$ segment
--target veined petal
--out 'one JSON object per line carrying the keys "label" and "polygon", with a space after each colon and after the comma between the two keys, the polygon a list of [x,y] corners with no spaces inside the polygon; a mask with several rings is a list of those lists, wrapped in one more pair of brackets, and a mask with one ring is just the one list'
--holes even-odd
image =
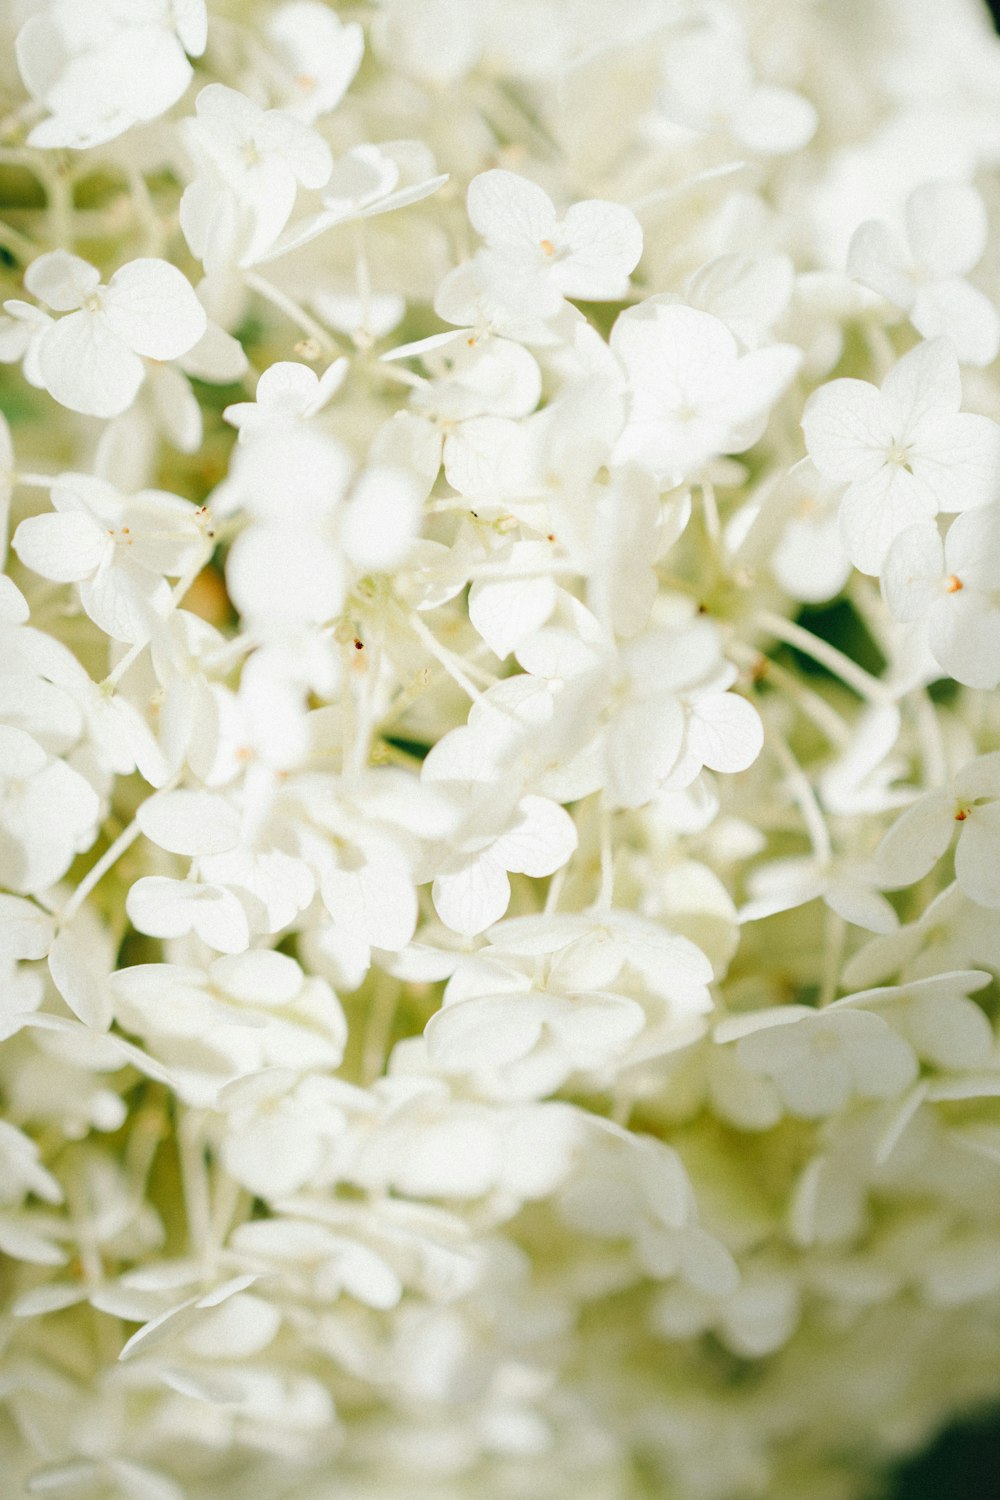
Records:
{"label": "veined petal", "polygon": [[907,444],[921,438],[924,424],[958,412],[962,402],[962,385],[956,352],[948,339],[936,338],[921,343],[902,357],[885,378],[881,388],[886,412],[896,439]]}
{"label": "veined petal", "polygon": [[853,563],[860,571],[874,575],[880,572],[890,546],[901,532],[919,522],[932,520],[938,509],[934,495],[928,487],[899,465],[886,463],[872,478],[857,481],[849,486],[841,503],[840,520],[841,537]]}
{"label": "veined petal", "polygon": [[945,417],[939,422],[925,424],[918,442],[910,449],[908,457],[914,475],[936,498],[938,509],[944,512],[964,511],[992,503],[1000,492],[1000,425],[987,416],[962,412]]}
{"label": "veined petal", "polygon": [[467,208],[470,221],[477,232],[489,244],[540,247],[543,240],[550,238],[556,223],[555,208],[544,190],[528,179],[505,170],[494,169],[481,173],[473,178],[468,190]]}
{"label": "veined petal", "polygon": [[107,418],[119,415],[130,407],[142,383],[145,373],[141,360],[115,333],[102,313],[82,310],[70,314],[51,324],[40,337],[38,348],[39,371],[47,389],[54,399],[67,408],[84,414]]}
{"label": "veined petal", "polygon": [[132,261],[119,269],[111,278],[105,297],[104,312],[108,325],[121,341],[138,354],[160,360],[169,360],[184,354],[198,342],[206,331],[207,316],[192,287],[179,269],[163,260],[146,258]]}
{"label": "veined petal", "polygon": [[575,824],[564,808],[546,798],[529,795],[520,800],[516,825],[497,840],[492,851],[493,856],[502,861],[506,869],[537,878],[551,874],[565,863],[576,848],[578,840]]}
{"label": "veined petal", "polygon": [[809,397],[804,410],[802,425],[809,453],[818,470],[827,478],[840,482],[872,479],[883,466],[893,438],[889,420],[879,390],[868,382],[852,379],[839,379],[821,387]]}
{"label": "veined petal", "polygon": [[473,936],[500,920],[506,911],[510,898],[510,885],[506,872],[498,861],[487,854],[470,859],[457,868],[438,875],[433,882],[432,893],[436,911],[446,926],[464,936]]}

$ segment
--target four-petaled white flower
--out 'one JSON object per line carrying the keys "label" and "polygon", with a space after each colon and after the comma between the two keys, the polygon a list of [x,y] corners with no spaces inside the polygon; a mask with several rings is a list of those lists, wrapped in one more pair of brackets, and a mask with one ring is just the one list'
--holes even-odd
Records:
{"label": "four-petaled white flower", "polygon": [[613,454],[618,463],[633,459],[669,485],[695,475],[710,460],[722,454],[743,452],[759,439],[770,410],[793,378],[801,359],[799,351],[783,343],[741,354],[735,337],[719,318],[669,299],[651,298],[618,318],[610,342],[624,368],[627,385],[626,422]]}
{"label": "four-petaled white flower", "polygon": [[204,335],[208,323],[205,311],[183,273],[166,261],[149,258],[133,260],[116,271],[105,286],[93,265],[63,251],[51,251],[32,262],[25,274],[25,287],[51,310],[65,315],[41,325],[39,310],[15,298],[3,304],[9,315],[28,324],[32,334],[25,374],[70,410],[105,418],[119,415],[131,406],[147,373],[142,358],[166,362],[188,353]]}
{"label": "four-petaled white flower", "polygon": [[12,544],[22,562],[43,577],[56,581],[78,583],[82,605],[92,620],[113,639],[132,643],[147,640],[157,619],[165,613],[169,593],[164,578],[180,576],[205,548],[205,534],[193,505],[178,496],[154,489],[123,497],[110,484],[87,475],[65,474],[52,487],[53,510],[27,519],[18,527]]}
{"label": "four-petaled white flower", "polygon": [[995,498],[1000,482],[1000,425],[984,415],[961,412],[962,386],[957,358],[949,340],[941,338],[919,344],[894,366],[879,389],[867,381],[841,378],[819,388],[807,401],[802,423],[810,456],[823,477],[846,485],[841,508],[841,533],[850,558],[863,573],[878,574],[893,540],[909,526],[937,515],[983,506]]}
{"label": "four-petaled white flower", "polygon": [[722,1022],[715,1030],[716,1043],[735,1043],[736,1056],[743,1068],[771,1079],[788,1113],[807,1119],[819,1119],[840,1109],[854,1096],[869,1099],[895,1099],[915,1080],[918,1070],[916,1056],[905,1040],[880,1016],[865,1010],[848,1009],[816,1011],[804,1006],[790,1005],[754,1012]]}
{"label": "four-petaled white flower", "polygon": [[284,71],[281,107],[309,124],[336,108],[356,75],[364,53],[364,34],[359,22],[345,22],[318,0],[287,0],[270,18],[266,31]]}
{"label": "four-petaled white flower", "polygon": [[[470,222],[486,242],[473,262],[484,292],[496,306],[497,315],[521,319],[547,319],[558,313],[566,298],[613,300],[623,296],[642,253],[642,229],[634,214],[624,206],[595,199],[573,204],[561,220],[548,194],[534,182],[508,171],[494,168],[475,177],[469,186],[467,203]],[[462,280],[465,271],[461,266],[451,275]],[[450,278],[441,289],[447,299]]]}
{"label": "four-petaled white flower", "polygon": [[948,335],[961,362],[982,366],[990,364],[1000,348],[1000,317],[987,296],[963,278],[981,261],[987,242],[987,218],[982,198],[975,188],[964,183],[940,181],[923,184],[911,193],[905,205],[906,250],[902,246],[890,226],[880,221],[867,221],[854,232],[848,252],[848,274],[908,314],[915,329],[926,339]]}
{"label": "four-petaled white flower", "polygon": [[299,184],[312,190],[322,187],[330,175],[332,160],[327,144],[310,126],[283,109],[264,110],[245,95],[222,84],[209,84],[198,93],[195,117],[185,120],[186,138],[200,170],[181,197],[181,224],[193,253],[208,266],[237,244],[240,264],[251,265],[269,249],[290,218]]}
{"label": "four-petaled white flower", "polygon": [[54,0],[27,19],[17,34],[16,55],[21,75],[32,97],[50,111],[50,117],[33,126],[28,139],[31,146],[83,149],[112,140],[137,123],[154,120],[182,96],[193,73],[187,54],[198,57],[205,49],[207,34],[206,0]]}
{"label": "four-petaled white flower", "polygon": [[950,526],[943,541],[935,524],[925,523],[902,531],[890,548],[882,568],[882,593],[894,617],[902,622],[924,620],[929,649],[944,671],[957,681],[975,688],[994,689],[1000,682],[1000,507],[991,506],[959,515]]}

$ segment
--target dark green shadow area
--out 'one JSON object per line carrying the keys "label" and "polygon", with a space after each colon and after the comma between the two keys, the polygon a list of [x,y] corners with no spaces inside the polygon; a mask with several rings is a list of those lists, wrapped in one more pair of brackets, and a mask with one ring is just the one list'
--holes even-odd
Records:
{"label": "dark green shadow area", "polygon": [[948,1430],[924,1455],[901,1469],[885,1493],[884,1500],[997,1500],[1000,1495],[1000,1419],[994,1418],[975,1425],[956,1426]]}

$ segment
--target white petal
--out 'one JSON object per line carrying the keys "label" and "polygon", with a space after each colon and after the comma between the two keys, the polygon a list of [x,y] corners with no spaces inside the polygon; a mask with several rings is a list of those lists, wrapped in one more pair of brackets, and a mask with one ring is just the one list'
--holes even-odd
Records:
{"label": "white petal", "polygon": [[921,618],[940,596],[944,571],[944,549],[936,526],[930,523],[910,527],[899,534],[890,547],[882,568],[882,591],[887,605],[896,620],[907,622]]}
{"label": "white petal", "polygon": [[53,918],[29,901],[12,895],[0,894],[0,958],[36,960],[45,957],[53,938],[55,930]]}
{"label": "white petal", "polygon": [[39,257],[30,264],[24,275],[24,284],[27,290],[53,310],[61,312],[78,309],[100,284],[100,273],[91,265],[79,257],[57,249]]}
{"label": "white petal", "polygon": [[131,644],[144,643],[152,634],[157,620],[167,610],[169,591],[164,580],[126,561],[120,561],[113,552],[106,554],[96,573],[80,585],[80,597],[85,610],[98,626],[114,639]]}
{"label": "white petal", "polygon": [[955,829],[954,814],[954,799],[949,792],[943,790],[925,794],[903,813],[886,833],[876,851],[875,864],[880,883],[890,889],[911,885],[929,872],[948,847]]}
{"label": "white petal", "polygon": [[491,244],[515,244],[539,247],[543,239],[548,239],[555,225],[555,209],[547,194],[534,183],[509,171],[495,169],[484,172],[473,178],[468,189],[467,208],[470,221],[478,233]]}
{"label": "white petal", "polygon": [[947,416],[939,422],[925,424],[918,443],[911,448],[909,458],[914,477],[934,496],[939,510],[946,512],[958,512],[990,504],[996,499],[1000,483],[1000,425],[985,415],[962,412]]}
{"label": "white petal", "polygon": [[981,195],[970,184],[955,182],[929,182],[919,186],[908,197],[905,212],[907,233],[914,256],[923,270],[932,277],[963,276],[977,265],[985,250],[987,239],[987,219]]}
{"label": "white petal", "polygon": [[540,1039],[547,1010],[543,997],[530,995],[477,996],[445,1007],[432,1016],[425,1030],[429,1057],[436,1066],[463,1071],[502,1067],[528,1055]]}
{"label": "white petal", "polygon": [[158,793],[148,798],[138,809],[137,820],[144,834],[159,847],[174,853],[190,857],[219,854],[234,848],[240,839],[240,819],[234,808],[222,797],[204,791],[177,790]]}
{"label": "white petal", "polygon": [[447,927],[465,936],[475,935],[500,920],[506,911],[510,898],[510,885],[505,871],[498,862],[487,855],[469,861],[458,869],[438,875],[433,882],[432,893],[436,912]]}
{"label": "white petal", "polygon": [[246,915],[236,896],[221,887],[151,876],[140,878],[131,888],[126,903],[127,914],[137,929],[152,936],[166,938],[179,937],[193,931],[211,947],[226,953],[242,952],[249,946],[249,933]]}
{"label": "white petal", "polygon": [[959,1071],[987,1066],[994,1043],[993,1029],[983,1009],[969,998],[952,994],[945,999],[931,992],[914,997],[907,1009],[905,1019],[906,1033],[918,1052],[937,1067]]}
{"label": "white petal", "polygon": [[370,468],[361,475],[355,485],[344,518],[341,533],[342,544],[350,559],[360,571],[387,572],[402,563],[419,531],[422,495],[412,478],[400,469]]}
{"label": "white petal", "polygon": [[23,520],[14,535],[12,546],[23,564],[43,577],[59,582],[74,582],[83,580],[95,572],[109,548],[109,537],[84,510],[58,513],[49,512]]}
{"label": "white petal", "polygon": [[978,289],[957,278],[948,278],[920,288],[911,316],[914,327],[926,338],[945,335],[953,342],[960,362],[983,367],[991,364],[1000,349],[1000,318],[993,303]]}
{"label": "white petal", "polygon": [[50,325],[41,336],[38,345],[38,366],[45,386],[54,399],[71,410],[106,418],[119,415],[130,407],[142,383],[145,372],[141,361],[112,330],[103,314],[82,311],[71,313]]}
{"label": "white petal", "polygon": [[474,627],[493,652],[502,660],[506,656],[545,623],[555,606],[557,594],[554,582],[550,577],[540,576],[533,578],[487,580],[482,578],[474,581],[469,596],[469,617]]}
{"label": "white petal", "polygon": [[201,339],[207,329],[207,316],[191,285],[179,269],[163,260],[145,258],[135,260],[120,268],[111,278],[105,297],[104,312],[108,325],[122,342],[138,354],[159,360],[170,360],[186,353]]}
{"label": "white petal", "polygon": [[955,873],[962,890],[977,904],[992,909],[1000,907],[1000,802],[992,802],[972,809],[962,825],[955,856]]}
{"label": "white petal", "polygon": [[849,275],[900,308],[909,309],[915,297],[915,284],[908,271],[903,250],[898,241],[886,224],[873,220],[860,225],[853,235],[848,249],[847,270]]}
{"label": "white petal", "polygon": [[964,588],[958,592],[943,594],[928,617],[927,638],[932,653],[943,669],[957,681],[971,687],[992,690],[1000,684],[1000,608],[988,607],[980,593]]}
{"label": "white petal", "polygon": [[566,810],[548,799],[530,795],[521,799],[518,808],[518,820],[514,827],[498,839],[491,854],[503,862],[505,869],[538,878],[552,873],[566,862],[576,848],[578,842],[575,824]]}
{"label": "white petal", "polygon": [[842,541],[854,565],[862,572],[875,575],[881,571],[890,546],[903,531],[921,522],[932,521],[938,510],[937,500],[931,488],[899,465],[887,463],[870,478],[856,481],[849,486],[841,503],[840,526]]}
{"label": "white petal", "polygon": [[874,386],[862,380],[839,379],[821,387],[809,397],[804,410],[802,425],[809,454],[820,473],[831,480],[844,482],[871,478],[882,468],[892,436],[880,394]]}
{"label": "white petal", "polygon": [[53,943],[48,956],[48,962],[53,981],[68,1006],[86,1026],[99,1031],[106,1030],[112,1018],[112,998],[106,975],[102,972],[95,972],[91,946],[80,933],[70,927],[60,932]]}
{"label": "white petal", "polygon": [[962,400],[961,376],[954,348],[947,339],[939,338],[920,343],[901,358],[887,376],[881,388],[886,410],[895,438],[907,441],[915,437],[924,422],[959,412]]}
{"label": "white petal", "polygon": [[695,702],[689,719],[688,732],[690,750],[708,767],[717,771],[734,773],[747,769],[757,757],[763,745],[763,726],[758,712],[746,699],[735,693],[707,694]]}
{"label": "white petal", "polygon": [[562,228],[569,247],[568,256],[554,265],[554,273],[563,295],[584,299],[611,299],[622,295],[642,253],[643,239],[641,226],[632,211],[618,204],[596,200],[589,200],[572,206],[566,214]]}

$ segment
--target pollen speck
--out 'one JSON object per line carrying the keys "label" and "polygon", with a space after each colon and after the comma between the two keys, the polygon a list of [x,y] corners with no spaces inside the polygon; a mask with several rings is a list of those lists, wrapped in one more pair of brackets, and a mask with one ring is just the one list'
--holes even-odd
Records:
{"label": "pollen speck", "polygon": [[552,241],[548,238],[540,240],[540,246],[546,256],[552,257],[555,253],[555,247]]}
{"label": "pollen speck", "polygon": [[945,582],[945,588],[947,592],[952,593],[960,591],[964,586],[962,580],[956,575],[950,573]]}

